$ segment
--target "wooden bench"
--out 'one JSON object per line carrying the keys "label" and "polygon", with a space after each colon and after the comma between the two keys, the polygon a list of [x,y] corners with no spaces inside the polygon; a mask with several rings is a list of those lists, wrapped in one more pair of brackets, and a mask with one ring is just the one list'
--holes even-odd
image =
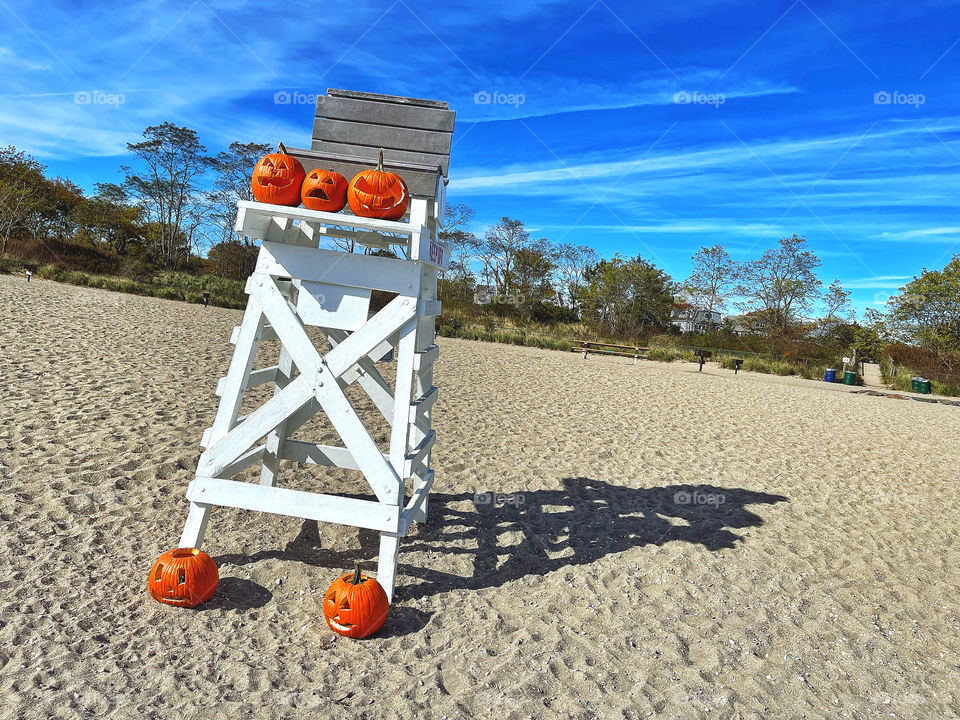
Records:
{"label": "wooden bench", "polygon": [[647,352],[649,352],[649,348],[645,347],[577,340],[571,350],[574,352],[582,352],[585,360],[590,353],[598,354],[637,358],[644,357]]}

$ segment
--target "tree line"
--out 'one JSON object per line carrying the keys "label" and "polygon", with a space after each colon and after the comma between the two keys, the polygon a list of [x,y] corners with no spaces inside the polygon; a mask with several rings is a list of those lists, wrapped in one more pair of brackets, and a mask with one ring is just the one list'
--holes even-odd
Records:
{"label": "tree line", "polygon": [[[878,356],[884,345],[897,341],[924,348],[946,359],[960,352],[960,256],[956,256],[942,269],[926,270],[906,285],[882,308],[870,308],[858,319],[851,310],[850,295],[837,279],[825,286],[817,273],[822,263],[801,236],[784,237],[752,259],[735,260],[723,245],[704,246],[693,255],[690,276],[677,280],[642,255],[603,258],[590,246],[533,237],[521,220],[504,217],[479,236],[470,230],[476,213],[465,204],[449,205],[441,224],[441,237],[452,246],[452,263],[440,286],[445,308],[471,315],[513,315],[519,322],[582,323],[608,335],[637,338],[675,329],[672,322],[677,307],[691,310],[700,327],[716,333],[747,332],[773,338],[793,338],[822,345],[858,347],[869,356]],[[67,178],[48,178],[38,160],[13,147],[0,148],[0,253],[10,253],[13,244],[69,242],[150,269],[204,272],[241,280],[253,270],[257,249],[251,240],[234,233],[237,200],[252,200],[250,177],[258,159],[272,150],[267,144],[234,142],[224,151],[210,155],[194,130],[167,122],[146,128],[139,141],[127,145],[132,161],[120,168],[120,183],[95,183],[95,192],[89,196]],[[712,328],[714,312],[740,311],[738,328],[729,318]],[[474,302],[478,284],[491,302],[481,307]]]}
{"label": "tree line", "polygon": [[95,192],[89,197],[67,178],[46,178],[45,169],[36,159],[12,146],[0,149],[0,252],[8,253],[12,241],[42,243],[70,241],[97,248],[152,268],[197,270],[200,256],[206,251],[207,261],[217,274],[242,280],[252,269],[257,253],[253,243],[233,232],[237,200],[252,200],[250,177],[257,159],[272,150],[268,144],[235,142],[217,155],[209,155],[194,130],[167,122],[146,128],[141,141],[126,144],[133,162],[120,168],[123,179],[117,183],[95,183]]}

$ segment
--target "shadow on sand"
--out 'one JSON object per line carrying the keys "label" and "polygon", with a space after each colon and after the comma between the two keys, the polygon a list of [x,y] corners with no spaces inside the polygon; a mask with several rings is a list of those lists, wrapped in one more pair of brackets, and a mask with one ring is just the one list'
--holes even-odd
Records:
{"label": "shadow on sand", "polygon": [[[494,588],[531,574],[539,575],[565,567],[590,563],[604,556],[640,546],[678,541],[702,545],[712,551],[733,547],[740,538],[733,530],[762,526],[764,520],[746,506],[787,501],[786,496],[707,485],[681,485],[636,489],[587,478],[564,478],[561,489],[532,491],[499,497],[483,494],[430,494],[430,522],[417,528],[401,545],[398,597],[405,600],[460,589]],[[316,521],[304,521],[299,534],[282,550],[262,551],[251,555],[231,554],[216,557],[217,564],[247,565],[270,557],[338,570],[349,568],[356,559],[377,557],[378,533],[360,529],[360,550],[334,551],[322,548]],[[405,554],[413,551],[472,556],[472,575],[464,576],[402,563]],[[507,533],[521,536],[518,544],[513,536],[509,547],[502,546],[497,540]],[[410,617],[412,630],[424,619]]]}

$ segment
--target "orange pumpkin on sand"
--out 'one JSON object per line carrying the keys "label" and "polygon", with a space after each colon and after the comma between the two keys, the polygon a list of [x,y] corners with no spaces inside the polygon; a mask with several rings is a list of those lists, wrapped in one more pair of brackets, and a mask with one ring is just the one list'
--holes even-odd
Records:
{"label": "orange pumpkin on sand", "polygon": [[371,635],[383,626],[389,610],[389,602],[385,592],[377,580],[362,574],[358,560],[353,573],[344,575],[332,583],[324,596],[323,609],[326,622],[334,632],[352,638],[362,638]]}
{"label": "orange pumpkin on sand", "polygon": [[195,548],[176,548],[162,554],[155,562],[148,577],[148,591],[153,598],[165,604],[181,607],[192,607],[202,604],[212,597],[218,585],[218,570],[215,563],[209,555]]}

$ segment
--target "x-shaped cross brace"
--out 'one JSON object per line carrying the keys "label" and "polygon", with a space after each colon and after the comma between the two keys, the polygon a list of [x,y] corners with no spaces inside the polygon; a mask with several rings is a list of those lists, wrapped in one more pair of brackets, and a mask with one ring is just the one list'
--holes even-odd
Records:
{"label": "x-shaped cross brace", "polygon": [[264,404],[223,435],[210,438],[210,445],[199,459],[197,476],[217,477],[257,442],[314,399],[325,412],[381,503],[395,505],[400,502],[403,489],[403,462],[391,463],[379,450],[344,394],[342,377],[385,340],[395,334],[406,335],[415,329],[418,299],[399,295],[361,327],[345,338],[324,356],[319,353],[290,305],[270,276],[256,272],[250,282],[250,300],[257,303],[299,371],[299,375]]}

